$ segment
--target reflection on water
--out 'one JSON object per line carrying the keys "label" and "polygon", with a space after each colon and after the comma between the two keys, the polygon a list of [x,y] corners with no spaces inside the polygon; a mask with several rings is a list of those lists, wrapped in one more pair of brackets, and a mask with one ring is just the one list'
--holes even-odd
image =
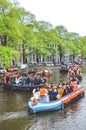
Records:
{"label": "reflection on water", "polygon": [[[66,81],[68,80],[68,77],[64,74],[59,73],[58,71],[54,71],[52,74],[52,76],[48,77],[46,78],[48,78],[48,82],[52,82],[50,83],[57,82],[55,83],[59,82]],[[52,77],[53,77],[53,78],[52,79]]]}
{"label": "reflection on water", "polygon": [[[30,93],[14,92],[4,91],[1,87],[0,90],[0,130],[64,130],[62,129],[69,130],[84,130],[86,129],[86,125],[85,121],[86,117],[86,97],[84,98],[83,98],[70,106],[63,110],[59,111],[48,112],[38,113],[34,115],[30,115],[27,110],[28,110],[27,103],[28,102],[31,95]],[[52,83],[53,82],[59,82],[65,80],[67,80],[67,76],[59,74],[58,72],[54,72],[52,76],[50,77],[48,77],[48,81]],[[84,72],[83,76],[82,85],[85,89],[86,91],[86,75]]]}

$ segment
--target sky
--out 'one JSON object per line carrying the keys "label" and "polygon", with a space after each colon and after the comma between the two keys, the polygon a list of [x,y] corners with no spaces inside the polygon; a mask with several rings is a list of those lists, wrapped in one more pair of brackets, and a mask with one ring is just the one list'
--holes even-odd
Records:
{"label": "sky", "polygon": [[36,20],[38,21],[42,21],[42,20],[46,22],[50,22],[53,26],[57,26],[62,25],[67,28],[67,29],[69,32],[73,32],[77,33],[81,36],[86,36],[86,0],[18,0],[21,6],[25,8],[25,9],[29,11],[36,16]]}

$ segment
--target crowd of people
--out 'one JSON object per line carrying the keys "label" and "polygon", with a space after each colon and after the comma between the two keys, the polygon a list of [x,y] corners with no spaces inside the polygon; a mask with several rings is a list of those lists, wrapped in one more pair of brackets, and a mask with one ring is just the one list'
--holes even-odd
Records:
{"label": "crowd of people", "polygon": [[42,88],[38,89],[34,88],[32,94],[33,92],[33,97],[31,97],[31,99],[33,103],[34,104],[40,101],[41,102],[47,102],[55,100],[59,100],[61,97],[66,95],[70,93],[79,89],[80,85],[79,84],[80,80],[80,76],[82,79],[82,74],[80,66],[76,64],[74,65],[70,64],[68,67],[67,65],[68,69],[68,80],[67,82],[63,82],[52,84],[47,82],[47,80],[45,76],[36,75],[32,75],[34,76],[28,74],[26,75],[17,73],[13,75],[12,75],[8,72],[5,74],[3,78],[4,84],[8,84],[12,86],[12,85],[17,84],[15,85],[29,86],[33,85],[37,86],[38,85],[42,85]]}
{"label": "crowd of people", "polygon": [[43,87],[42,85],[42,89],[41,87],[40,90],[33,90],[33,97],[31,99],[33,103],[34,104],[38,102],[38,101],[43,102],[47,102],[51,101],[58,100],[62,97],[68,94],[77,90],[81,87],[79,83],[79,80],[75,77],[71,78],[70,77],[68,82],[64,82],[55,84],[50,84],[46,83]]}
{"label": "crowd of people", "polygon": [[68,72],[68,82],[57,83],[55,84],[50,84],[46,83],[44,87],[43,85],[42,89],[41,87],[39,91],[34,90],[33,93],[33,97],[31,99],[33,102],[33,104],[37,103],[38,101],[43,102],[47,102],[60,99],[61,97],[66,95],[79,89],[80,86],[81,88],[80,84],[79,84],[82,77],[82,74],[80,66],[76,64],[74,65],[70,64],[72,65],[67,66],[69,67]]}
{"label": "crowd of people", "polygon": [[15,85],[13,84],[18,85],[27,86],[36,85],[45,84],[47,81],[45,76],[36,75],[32,75],[26,74],[28,75],[24,74],[23,75],[18,73],[17,73],[13,75],[9,75],[11,74],[7,72],[4,76],[3,79],[4,84]]}
{"label": "crowd of people", "polygon": [[82,76],[82,74],[80,66],[78,64],[72,65],[72,64],[68,66],[69,70],[68,68],[68,77],[75,77],[75,76],[80,80]]}

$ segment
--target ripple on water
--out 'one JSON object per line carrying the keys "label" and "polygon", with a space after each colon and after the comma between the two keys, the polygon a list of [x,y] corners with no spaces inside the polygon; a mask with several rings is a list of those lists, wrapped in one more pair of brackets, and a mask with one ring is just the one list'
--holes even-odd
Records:
{"label": "ripple on water", "polygon": [[10,119],[21,118],[26,116],[27,115],[26,111],[23,111],[19,112],[13,112],[5,113],[1,115],[0,116],[0,121],[2,121]]}
{"label": "ripple on water", "polygon": [[34,120],[32,127],[27,130],[63,130],[63,129],[67,130],[71,129],[69,130],[85,130],[86,128],[86,121],[85,123],[86,115],[86,104],[84,104],[84,103],[86,99],[84,98],[80,100],[74,104],[70,106],[64,110],[63,110],[56,112],[49,112],[38,114],[35,116],[34,117],[33,121]]}

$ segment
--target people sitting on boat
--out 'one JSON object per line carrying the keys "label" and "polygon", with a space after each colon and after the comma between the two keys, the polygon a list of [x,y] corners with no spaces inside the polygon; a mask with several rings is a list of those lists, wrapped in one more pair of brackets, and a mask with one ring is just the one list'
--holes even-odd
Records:
{"label": "people sitting on boat", "polygon": [[34,105],[38,103],[39,101],[40,100],[34,97],[31,97],[30,99],[32,103],[32,105]]}
{"label": "people sitting on boat", "polygon": [[60,96],[61,98],[63,94],[63,90],[61,85],[60,84],[57,88],[58,93]]}
{"label": "people sitting on boat", "polygon": [[42,86],[42,88],[40,88],[40,102],[49,102],[49,97],[47,89],[46,90],[45,86]]}
{"label": "people sitting on boat", "polygon": [[56,98],[57,100],[61,99],[61,95],[59,94],[57,94]]}
{"label": "people sitting on boat", "polygon": [[68,84],[66,84],[66,95],[70,93],[71,92],[70,89],[70,85]]}
{"label": "people sitting on boat", "polygon": [[33,95],[30,100],[32,101],[32,105],[33,105],[37,104],[40,100],[40,91],[38,91],[36,85],[32,92]]}
{"label": "people sitting on boat", "polygon": [[62,84],[63,90],[63,95],[61,96],[64,96],[72,92],[73,91],[72,86],[72,78],[69,82],[65,82]]}
{"label": "people sitting on boat", "polygon": [[56,85],[53,89],[52,96],[53,94],[53,99],[56,100],[57,98],[55,97],[59,94],[58,93]]}
{"label": "people sitting on boat", "polygon": [[53,98],[53,93],[52,95],[53,90],[53,86],[50,84],[48,84],[46,83],[48,89],[46,90],[48,90],[49,100],[51,101],[55,100]]}
{"label": "people sitting on boat", "polygon": [[18,84],[20,83],[20,79],[19,78],[15,78],[15,83]]}
{"label": "people sitting on boat", "polygon": [[34,85],[39,85],[39,80],[36,74],[34,77]]}
{"label": "people sitting on boat", "polygon": [[35,85],[33,90],[32,92],[33,96],[36,92],[40,92],[40,88]]}
{"label": "people sitting on boat", "polygon": [[68,77],[74,77],[75,75],[75,73],[73,69],[71,67],[68,72]]}
{"label": "people sitting on boat", "polygon": [[39,99],[40,101],[40,91],[35,92],[33,93],[33,97],[36,99]]}
{"label": "people sitting on boat", "polygon": [[66,92],[66,82],[65,82],[62,84],[63,88],[63,95],[64,97],[67,93]]}
{"label": "people sitting on boat", "polygon": [[30,85],[31,87],[31,79],[29,75],[25,78],[25,83],[26,85]]}
{"label": "people sitting on boat", "polygon": [[[7,75],[9,73],[5,73],[7,74],[5,76],[6,76],[6,80],[5,84],[11,84],[12,85],[17,84],[18,85],[19,84],[23,86],[30,86],[39,85],[43,85],[47,82],[46,77],[39,76],[37,75],[33,76],[28,74],[29,75],[25,75],[20,73],[16,73],[9,76]],[[3,83],[4,81],[4,77],[3,78]],[[13,82],[13,80],[14,80],[14,81]]]}
{"label": "people sitting on boat", "polygon": [[15,78],[15,84],[18,85],[19,85],[20,82],[21,84],[21,80],[22,78],[23,77],[19,76]]}
{"label": "people sitting on boat", "polygon": [[82,73],[79,68],[76,73],[77,78],[80,80],[82,80]]}
{"label": "people sitting on boat", "polygon": [[44,83],[47,83],[47,80],[45,76],[43,76],[43,79]]}
{"label": "people sitting on boat", "polygon": [[72,83],[73,91],[77,91],[79,89],[76,81],[75,81]]}
{"label": "people sitting on boat", "polygon": [[78,78],[77,77],[73,77],[72,80],[77,82],[77,84],[80,84],[80,82]]}

